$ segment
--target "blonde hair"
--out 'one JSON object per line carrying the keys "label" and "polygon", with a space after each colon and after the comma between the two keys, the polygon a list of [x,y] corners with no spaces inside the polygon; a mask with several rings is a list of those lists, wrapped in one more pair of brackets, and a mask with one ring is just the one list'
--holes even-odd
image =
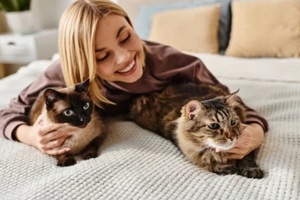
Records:
{"label": "blonde hair", "polygon": [[[115,104],[101,94],[102,85],[100,79],[96,73],[95,42],[95,34],[98,21],[108,14],[116,14],[124,17],[131,26],[133,26],[126,12],[118,5],[108,0],[77,0],[64,12],[60,20],[59,27],[59,48],[60,60],[62,71],[66,85],[69,86],[85,80],[88,78],[90,79],[90,86],[89,90],[92,98],[96,105],[100,108],[102,102],[111,104]],[[142,52],[141,59],[144,59],[144,52]]]}

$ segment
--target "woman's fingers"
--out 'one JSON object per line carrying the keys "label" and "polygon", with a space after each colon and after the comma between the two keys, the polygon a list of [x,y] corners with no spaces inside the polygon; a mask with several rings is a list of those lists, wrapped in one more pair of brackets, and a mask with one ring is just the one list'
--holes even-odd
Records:
{"label": "woman's fingers", "polygon": [[63,145],[66,139],[72,135],[72,130],[73,132],[75,128],[67,124],[58,124],[52,123],[48,124],[38,119],[35,124],[36,136],[36,145],[42,152],[52,156],[59,155],[65,153],[71,149],[68,147],[63,147]]}
{"label": "woman's fingers", "polygon": [[39,135],[42,136],[46,135],[53,132],[68,126],[68,124],[63,123],[59,124],[53,123],[51,123],[46,125],[40,126]]}
{"label": "woman's fingers", "polygon": [[61,137],[61,138],[56,139],[49,142],[45,145],[47,149],[51,149],[59,147],[63,144],[66,138],[65,137]]}
{"label": "woman's fingers", "polygon": [[64,140],[72,135],[70,129],[66,129],[64,130],[55,130],[51,132],[49,132],[45,135],[42,138],[40,142],[43,144],[49,143],[49,142],[57,140],[61,138]]}
{"label": "woman's fingers", "polygon": [[227,156],[228,159],[243,159],[245,155],[243,154],[232,154],[228,153]]}
{"label": "woman's fingers", "polygon": [[54,148],[52,149],[48,149],[44,151],[42,152],[52,156],[55,156],[63,154],[71,150],[69,149],[71,148],[65,147],[61,149]]}
{"label": "woman's fingers", "polygon": [[61,137],[61,138],[56,139],[49,142],[45,144],[41,144],[40,148],[42,152],[51,155],[59,155],[65,153],[71,149],[68,147],[61,147],[64,142],[66,138],[65,137]]}
{"label": "woman's fingers", "polygon": [[227,154],[227,158],[230,159],[242,159],[246,154],[246,153],[245,149],[237,147],[235,147],[227,151],[225,151]]}

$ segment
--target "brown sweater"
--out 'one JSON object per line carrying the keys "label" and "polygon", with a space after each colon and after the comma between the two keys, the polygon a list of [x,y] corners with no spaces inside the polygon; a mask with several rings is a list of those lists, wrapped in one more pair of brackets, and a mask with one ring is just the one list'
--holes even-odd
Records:
{"label": "brown sweater", "polygon": [[[215,78],[198,58],[182,53],[171,47],[147,41],[144,41],[148,48],[146,55],[146,65],[142,77],[137,81],[133,83],[113,82],[109,82],[103,81],[103,94],[110,100],[118,104],[115,106],[110,105],[105,107],[101,112],[105,115],[112,115],[127,111],[128,101],[137,94],[153,92],[161,89],[171,82],[192,82],[200,84],[203,83],[212,83],[228,89]],[[46,69],[46,71],[27,87],[15,98],[11,100],[9,107],[2,110],[0,110],[0,131],[5,138],[12,139],[12,133],[15,128],[21,124],[28,124],[28,115],[32,105],[40,91],[48,87],[61,86],[65,86],[59,61],[56,61]],[[257,123],[261,125],[266,132],[268,128],[268,122],[251,108],[248,108],[247,113],[247,123]]]}

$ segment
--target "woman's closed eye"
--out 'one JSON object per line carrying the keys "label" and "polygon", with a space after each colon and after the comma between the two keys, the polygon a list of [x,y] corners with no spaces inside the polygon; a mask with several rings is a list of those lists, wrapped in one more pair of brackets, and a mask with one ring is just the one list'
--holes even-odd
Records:
{"label": "woman's closed eye", "polygon": [[106,60],[110,55],[110,53],[108,52],[104,53],[103,52],[103,56],[99,56],[96,60],[98,62],[100,62]]}
{"label": "woman's closed eye", "polygon": [[[110,57],[110,52],[103,52],[105,51],[101,52],[100,55],[99,53],[96,59],[97,62],[102,62],[106,60]],[[131,36],[131,34],[129,33],[125,34],[125,33],[119,38],[121,38],[120,40],[120,44],[124,44],[130,40]]]}
{"label": "woman's closed eye", "polygon": [[128,35],[124,38],[126,39],[121,40],[120,43],[120,44],[124,44],[125,43],[130,39],[131,36],[128,32]]}

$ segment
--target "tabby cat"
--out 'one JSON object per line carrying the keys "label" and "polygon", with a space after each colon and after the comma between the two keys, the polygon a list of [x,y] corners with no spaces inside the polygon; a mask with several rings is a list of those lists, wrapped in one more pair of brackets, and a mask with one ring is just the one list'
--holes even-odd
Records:
{"label": "tabby cat", "polygon": [[60,88],[49,88],[41,92],[38,97],[32,108],[30,116],[31,124],[34,124],[40,114],[46,111],[46,114],[43,119],[43,123],[68,123],[76,129],[72,131],[72,136],[66,139],[63,145],[72,149],[68,152],[59,156],[55,156],[58,162],[57,163],[58,166],[68,166],[76,164],[75,156],[79,155],[84,159],[95,158],[97,155],[97,151],[100,144],[103,140],[105,136],[104,125],[101,119],[96,112],[91,98],[88,93],[89,85],[89,78],[87,80],[70,87]]}
{"label": "tabby cat", "polygon": [[237,174],[251,178],[263,178],[263,171],[259,168],[255,162],[255,150],[240,160],[227,159],[226,152],[216,152],[216,148],[223,150],[227,150],[233,147],[236,141],[244,127],[245,117],[245,107],[239,99],[236,93],[229,94],[226,90],[216,86],[207,84],[198,85],[191,83],[173,84],[167,87],[162,91],[140,96],[134,99],[130,112],[131,119],[139,125],[144,128],[157,133],[162,136],[172,141],[191,162],[200,167],[218,174]]}

